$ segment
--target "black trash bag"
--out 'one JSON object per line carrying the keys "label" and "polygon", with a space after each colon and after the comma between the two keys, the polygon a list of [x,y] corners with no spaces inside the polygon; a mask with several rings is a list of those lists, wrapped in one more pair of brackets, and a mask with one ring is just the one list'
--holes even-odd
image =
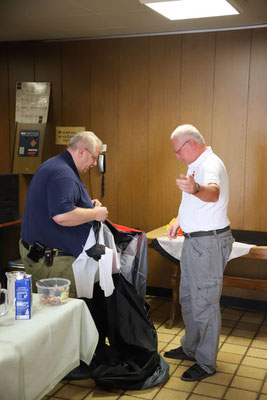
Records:
{"label": "black trash bag", "polygon": [[[106,220],[104,226],[113,236],[117,252],[119,255],[121,266],[121,273],[128,282],[132,284],[141,300],[145,300],[146,290],[146,282],[148,270],[148,250],[147,239],[145,233],[139,230],[130,228],[126,226],[118,225]],[[134,251],[136,256],[133,258]]]}
{"label": "black trash bag", "polygon": [[120,274],[114,274],[113,279],[115,290],[111,296],[106,297],[97,282],[94,287],[94,295],[93,299],[84,299],[87,303],[99,333],[99,342],[91,365],[92,371],[91,377],[97,385],[106,389],[110,389],[114,388],[118,389],[137,390],[147,388],[166,381],[168,378],[169,366],[159,355],[157,351],[157,336],[156,331],[150,317],[149,305],[138,297],[134,287]]}
{"label": "black trash bag", "polygon": [[96,221],[94,221],[93,226],[93,228],[95,236],[96,243],[90,248],[86,250],[88,257],[92,257],[95,261],[99,261],[101,258],[101,256],[105,254],[105,246],[101,244],[98,243],[99,238],[100,222]]}
{"label": "black trash bag", "polygon": [[105,253],[105,245],[104,245],[97,243],[93,246],[87,250],[86,251],[86,255],[87,253],[88,257],[92,257],[95,261],[99,261],[101,258]]}
{"label": "black trash bag", "polygon": [[113,365],[103,364],[99,364],[93,371],[91,375],[97,385],[105,389],[114,389],[135,390],[144,389],[144,385],[145,381],[153,375],[157,369],[159,364],[159,356],[156,352],[149,354],[145,363],[139,363],[132,361],[124,361],[118,362]]}

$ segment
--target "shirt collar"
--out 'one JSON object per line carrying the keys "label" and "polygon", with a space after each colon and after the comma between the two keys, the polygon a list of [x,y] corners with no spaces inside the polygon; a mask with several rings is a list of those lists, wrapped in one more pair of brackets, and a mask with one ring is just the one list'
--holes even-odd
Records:
{"label": "shirt collar", "polygon": [[79,173],[77,169],[71,154],[68,150],[66,150],[59,156],[63,158],[66,163],[70,166],[79,179],[80,179]]}
{"label": "shirt collar", "polygon": [[189,168],[192,169],[194,169],[200,165],[209,155],[213,153],[212,149],[209,145],[206,150],[202,153],[200,155],[195,161],[190,164],[189,163]]}

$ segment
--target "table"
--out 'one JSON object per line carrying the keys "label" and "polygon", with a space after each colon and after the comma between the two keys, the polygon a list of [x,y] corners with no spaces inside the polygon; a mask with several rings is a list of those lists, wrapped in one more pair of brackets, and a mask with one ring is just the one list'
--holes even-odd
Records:
{"label": "table", "polygon": [[59,306],[47,306],[39,304],[38,294],[33,294],[32,318],[28,320],[15,320],[15,312],[11,311],[5,316],[0,318],[0,394],[1,400],[35,400],[40,399],[52,389],[66,374],[79,365],[80,359],[89,365],[94,353],[98,340],[98,333],[90,313],[84,301],[79,299],[69,299],[66,304]]}
{"label": "table", "polygon": [[[180,315],[179,294],[180,272],[179,267],[179,263],[172,263],[172,275],[171,280],[172,298],[170,316],[166,324],[166,328],[172,328],[174,324],[175,316]],[[233,258],[238,257],[254,259],[262,259],[267,260],[267,246],[249,246],[243,243],[235,242],[233,245],[233,251],[230,257]],[[224,276],[223,281],[224,286],[229,286],[257,290],[267,291],[267,280],[252,279],[246,278],[228,276]],[[154,239],[164,238],[167,234],[166,227],[163,226],[146,233],[149,248],[153,248],[151,244]],[[180,253],[182,248],[183,237],[177,238],[177,249]],[[248,246],[247,254],[243,254],[242,247],[244,248],[244,246]],[[235,250],[237,252],[232,255]]]}

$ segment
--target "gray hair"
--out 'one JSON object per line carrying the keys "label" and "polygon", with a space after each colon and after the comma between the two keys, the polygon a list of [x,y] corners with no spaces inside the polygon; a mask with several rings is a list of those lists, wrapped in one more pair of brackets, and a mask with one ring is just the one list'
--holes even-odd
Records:
{"label": "gray hair", "polygon": [[68,144],[67,148],[79,148],[84,146],[89,147],[89,150],[95,151],[98,145],[101,153],[103,144],[103,143],[93,132],[89,131],[80,131],[71,138]]}
{"label": "gray hair", "polygon": [[205,144],[205,140],[203,136],[196,127],[190,124],[185,124],[177,127],[172,133],[170,138],[171,138],[172,141],[175,138],[179,139],[182,135],[183,136],[187,139],[192,139],[197,142],[203,144]]}

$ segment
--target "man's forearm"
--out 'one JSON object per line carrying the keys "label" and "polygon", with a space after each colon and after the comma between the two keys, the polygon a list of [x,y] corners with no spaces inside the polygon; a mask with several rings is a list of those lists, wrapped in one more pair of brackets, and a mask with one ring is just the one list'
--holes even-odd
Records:
{"label": "man's forearm", "polygon": [[58,224],[64,226],[75,226],[80,225],[87,222],[90,222],[96,219],[96,209],[94,208],[83,208],[77,207],[77,208],[69,212],[61,214],[59,214],[53,217],[53,220]]}
{"label": "man's forearm", "polygon": [[220,192],[219,186],[216,184],[211,184],[207,185],[200,185],[200,189],[198,193],[194,194],[193,192],[193,194],[201,200],[205,202],[214,202],[218,201]]}

